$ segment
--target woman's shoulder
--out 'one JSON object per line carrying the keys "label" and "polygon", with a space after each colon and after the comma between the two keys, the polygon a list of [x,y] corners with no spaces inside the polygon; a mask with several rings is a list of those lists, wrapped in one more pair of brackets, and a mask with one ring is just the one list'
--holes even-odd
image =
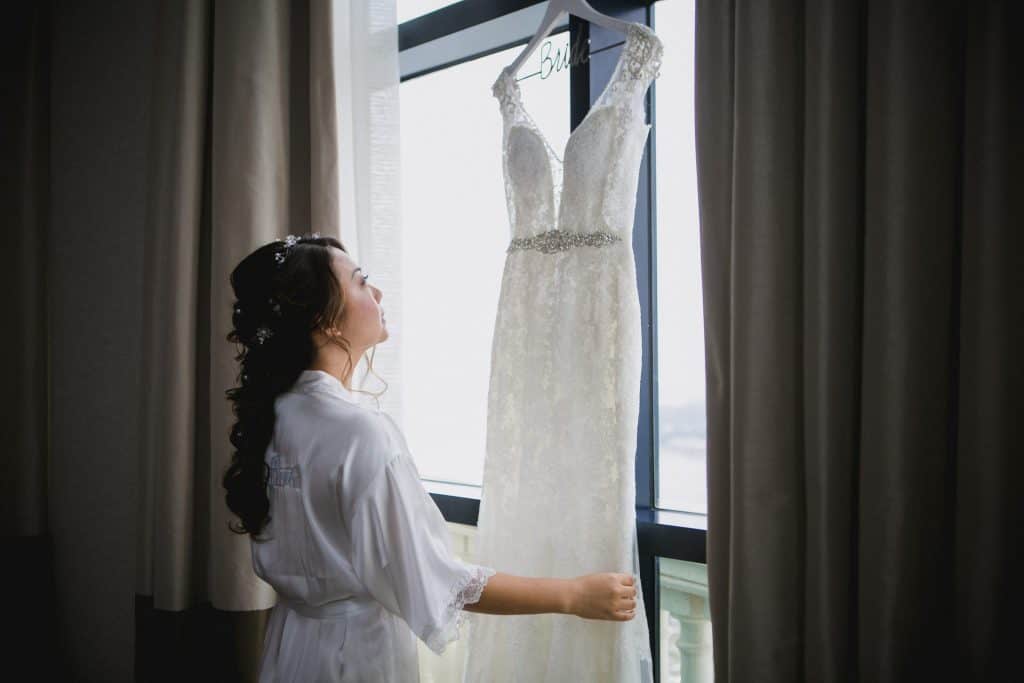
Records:
{"label": "woman's shoulder", "polygon": [[291,394],[277,404],[277,427],[285,440],[294,443],[304,443],[311,456],[332,470],[338,478],[357,486],[367,485],[396,457],[400,450],[391,422],[384,413],[372,411],[340,400],[324,400],[305,394]]}
{"label": "woman's shoulder", "polygon": [[339,485],[348,490],[363,491],[400,455],[400,449],[383,416],[367,411],[342,410],[331,416],[322,427],[317,437],[317,446],[335,463]]}
{"label": "woman's shoulder", "polygon": [[325,410],[319,436],[321,441],[329,447],[344,447],[349,450],[358,451],[372,450],[387,447],[393,440],[388,424],[382,416],[365,410],[355,410],[340,407]]}
{"label": "woman's shoulder", "polygon": [[328,394],[323,394],[314,391],[300,392],[285,392],[275,400],[275,412],[278,420],[298,427],[307,428],[312,424],[324,430],[341,429],[347,432],[362,433],[384,428],[384,422],[371,410]]}

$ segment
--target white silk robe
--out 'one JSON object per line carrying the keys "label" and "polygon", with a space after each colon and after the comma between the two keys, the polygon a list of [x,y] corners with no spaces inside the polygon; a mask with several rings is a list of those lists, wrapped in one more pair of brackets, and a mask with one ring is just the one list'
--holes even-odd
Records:
{"label": "white silk robe", "polygon": [[493,569],[460,561],[451,551],[449,529],[436,505],[423,486],[403,435],[394,421],[385,412],[366,407],[335,377],[323,371],[305,370],[292,388],[275,401],[275,431],[266,453],[271,521],[257,540],[251,541],[254,572],[273,587],[280,598],[269,616],[260,665],[259,681],[403,682],[418,681],[417,637],[438,654],[459,635],[464,605],[477,602]]}

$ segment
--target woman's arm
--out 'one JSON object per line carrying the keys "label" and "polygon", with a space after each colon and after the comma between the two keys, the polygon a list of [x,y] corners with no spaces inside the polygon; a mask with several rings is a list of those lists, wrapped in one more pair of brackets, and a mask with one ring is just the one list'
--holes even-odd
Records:
{"label": "woman's arm", "polygon": [[520,576],[499,572],[489,578],[478,602],[465,605],[466,611],[501,615],[554,613],[571,614],[584,618],[625,621],[634,618],[636,592],[633,575],[620,573],[603,573],[591,574],[570,579]]}
{"label": "woman's arm", "polygon": [[570,594],[574,589],[572,579],[525,577],[499,572],[489,578],[479,601],[465,606],[467,611],[495,614],[520,614],[569,613],[571,602]]}

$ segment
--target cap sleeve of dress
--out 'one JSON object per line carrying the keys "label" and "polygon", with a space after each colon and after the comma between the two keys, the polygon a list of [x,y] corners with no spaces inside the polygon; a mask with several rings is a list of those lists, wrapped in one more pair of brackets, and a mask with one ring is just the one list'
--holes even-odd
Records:
{"label": "cap sleeve of dress", "polygon": [[437,654],[441,654],[448,643],[458,638],[465,617],[462,607],[479,601],[488,578],[496,573],[493,569],[463,562],[452,553],[449,529],[435,503],[423,486],[411,458],[404,452],[395,457],[391,457],[355,503],[348,524],[353,547],[353,566],[357,575],[372,596],[390,611],[405,620],[416,636]]}

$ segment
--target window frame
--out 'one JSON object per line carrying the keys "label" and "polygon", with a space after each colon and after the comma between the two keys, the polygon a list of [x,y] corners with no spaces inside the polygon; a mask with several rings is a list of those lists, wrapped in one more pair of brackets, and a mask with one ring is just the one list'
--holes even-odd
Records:
{"label": "window frame", "polygon": [[[643,352],[642,357],[640,409],[635,460],[636,491],[636,516],[641,578],[653,657],[655,681],[659,679],[660,633],[659,557],[706,564],[706,516],[657,508],[658,424],[656,385],[652,378],[657,378],[656,231],[655,160],[657,127],[652,125],[640,166],[633,242],[641,310]],[[522,12],[530,33],[512,36],[494,30],[496,37],[464,54],[454,53],[429,66],[413,66],[403,70],[401,82],[516,46],[525,46],[542,17],[546,3],[542,0],[464,0],[399,24],[398,33],[399,53],[487,24],[497,25],[502,17]],[[590,38],[590,55],[606,49],[614,50],[612,59],[591,59],[570,66],[570,130],[575,130],[605,86],[618,57],[624,36],[568,15],[569,45],[587,45]],[[477,526],[480,487],[424,480],[425,485],[448,522]],[[596,10],[624,20],[654,26],[654,5],[642,0],[589,0]],[[654,123],[656,80],[646,94],[647,113]],[[556,25],[550,35],[558,35],[563,29]]]}

